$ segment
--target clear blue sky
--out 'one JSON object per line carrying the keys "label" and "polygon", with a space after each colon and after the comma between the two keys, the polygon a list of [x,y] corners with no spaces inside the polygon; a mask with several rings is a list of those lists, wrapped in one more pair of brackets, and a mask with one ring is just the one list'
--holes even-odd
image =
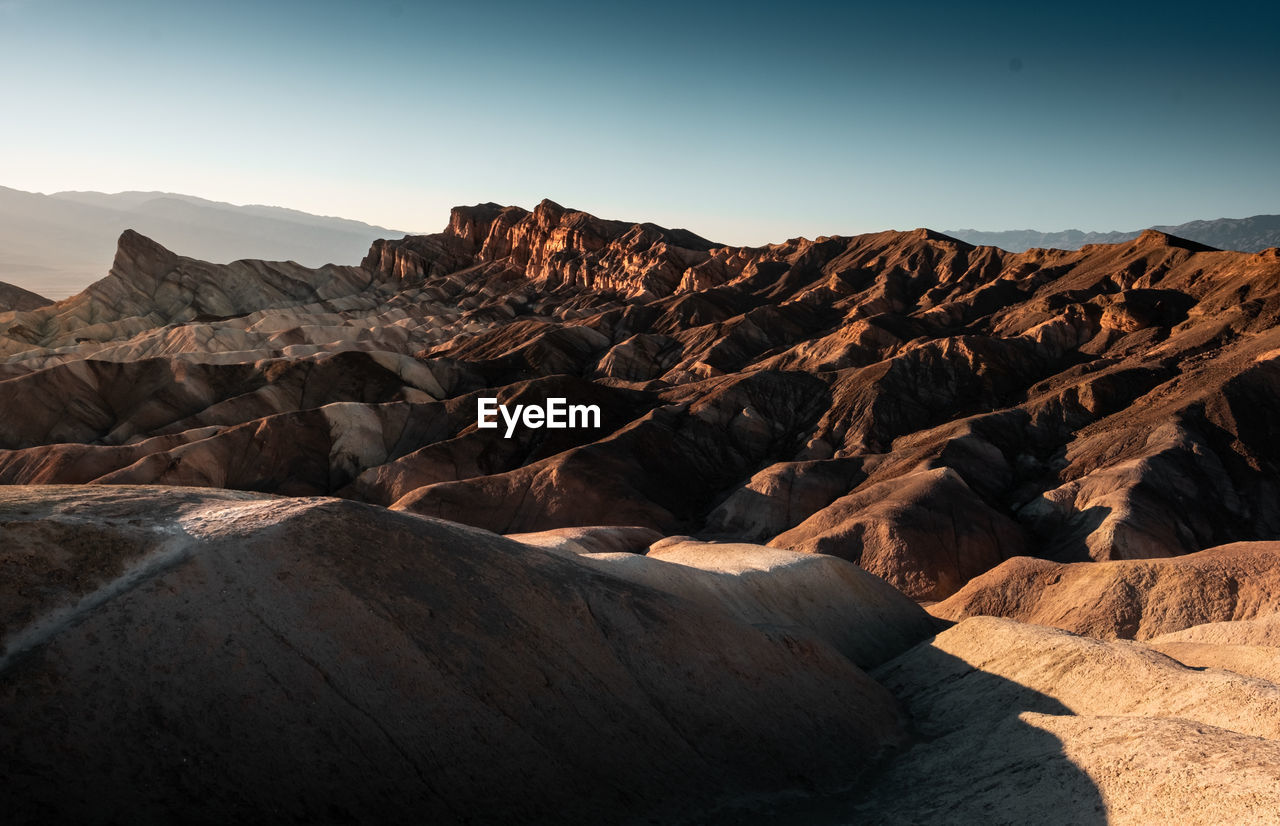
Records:
{"label": "clear blue sky", "polygon": [[684,226],[726,243],[760,243],[795,236],[914,228],[1131,229],[1192,219],[1280,212],[1280,14],[1275,3],[1157,4],[913,3],[751,3],[322,2],[0,0],[0,185],[47,193],[64,189],[175,191],[238,203],[276,204],[409,230],[437,231],[452,204],[493,201],[531,206],[544,196],[605,216]]}

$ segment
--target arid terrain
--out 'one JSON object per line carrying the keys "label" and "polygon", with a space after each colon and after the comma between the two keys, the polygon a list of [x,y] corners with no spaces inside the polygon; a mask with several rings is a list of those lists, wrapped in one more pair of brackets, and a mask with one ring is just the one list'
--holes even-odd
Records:
{"label": "arid terrain", "polygon": [[[686,231],[602,219],[543,200],[534,211],[488,204],[455,208],[443,233],[375,242],[362,263],[311,268],[291,262],[204,263],[126,230],[106,277],[58,303],[0,284],[0,730],[5,822],[237,822],[261,817],[302,822],[1280,823],[1280,250],[1222,251],[1153,230],[1122,243],[1008,252],[923,229],[730,248]],[[512,407],[559,399],[600,408],[599,426],[479,428],[476,411],[486,397]]]}

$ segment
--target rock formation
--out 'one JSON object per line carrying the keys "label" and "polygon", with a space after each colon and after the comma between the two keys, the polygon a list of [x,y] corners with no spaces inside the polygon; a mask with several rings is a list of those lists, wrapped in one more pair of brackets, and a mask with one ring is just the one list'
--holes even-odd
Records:
{"label": "rock formation", "polygon": [[[377,242],[359,268],[245,261],[216,266],[182,257],[134,233],[124,233],[110,275],[69,300],[1,316],[0,479],[10,483],[106,482],[199,485],[291,494],[334,494],[512,533],[611,523],[828,553],[858,562],[920,600],[945,599],[973,577],[1013,556],[1032,554],[1064,562],[1167,557],[1280,533],[1280,488],[1274,480],[1280,434],[1266,410],[1280,402],[1280,254],[1220,252],[1153,231],[1124,244],[1015,254],[966,244],[926,230],[792,241],[761,248],[725,248],[684,230],[600,219],[546,201],[532,211],[490,204],[455,209],[443,233]],[[604,420],[598,430],[501,432],[474,427],[480,396],[529,405],[557,396],[600,407]]]}
{"label": "rock formation", "polygon": [[[1196,823],[1256,820],[1280,805],[1280,686],[1275,683],[1275,611],[1265,619],[1193,625],[1146,643],[1095,639],[1008,619],[973,617],[937,635],[926,613],[881,580],[835,557],[679,537],[656,540],[642,529],[600,526],[505,538],[478,529],[331,498],[287,498],[245,492],[140,486],[0,487],[0,731],[6,740],[0,803],[10,823],[100,819],[105,811],[129,818],[219,822],[266,811],[313,822],[430,818],[434,822],[638,822],[676,817],[744,822],[956,822],[1139,822],[1154,816]],[[1066,567],[1116,568],[1140,564],[1115,561]]]}

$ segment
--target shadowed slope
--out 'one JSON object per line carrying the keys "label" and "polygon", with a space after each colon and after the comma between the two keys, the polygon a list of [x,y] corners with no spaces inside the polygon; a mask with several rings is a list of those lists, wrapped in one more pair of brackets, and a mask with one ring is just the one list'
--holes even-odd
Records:
{"label": "shadowed slope", "polygon": [[1167,820],[1203,824],[1265,820],[1280,806],[1279,686],[1226,672],[1192,670],[1138,643],[1102,642],[1007,620],[976,618],[967,620],[876,670],[875,676],[901,700],[922,739],[880,776],[869,798],[844,810],[847,818],[888,823],[1144,823]]}

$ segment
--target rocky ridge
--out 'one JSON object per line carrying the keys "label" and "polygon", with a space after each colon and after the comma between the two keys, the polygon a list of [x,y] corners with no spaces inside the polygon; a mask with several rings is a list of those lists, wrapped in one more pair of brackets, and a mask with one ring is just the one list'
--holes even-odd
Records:
{"label": "rocky ridge", "polygon": [[0,282],[0,314],[7,312],[33,310],[52,303],[52,301],[32,292],[12,284]]}

